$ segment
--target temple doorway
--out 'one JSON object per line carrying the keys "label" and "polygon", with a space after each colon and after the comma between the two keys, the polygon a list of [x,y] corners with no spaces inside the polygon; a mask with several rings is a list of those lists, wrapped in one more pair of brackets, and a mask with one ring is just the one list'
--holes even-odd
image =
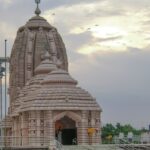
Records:
{"label": "temple doorway", "polygon": [[58,140],[61,144],[66,145],[77,145],[77,133],[76,122],[73,120],[66,116],[65,116],[59,120],[56,121],[55,126],[55,134],[56,140]]}

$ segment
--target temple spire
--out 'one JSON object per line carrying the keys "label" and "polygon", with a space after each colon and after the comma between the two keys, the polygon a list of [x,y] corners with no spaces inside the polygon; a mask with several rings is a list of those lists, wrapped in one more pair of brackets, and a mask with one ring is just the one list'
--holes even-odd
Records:
{"label": "temple spire", "polygon": [[35,11],[35,13],[38,17],[41,13],[41,9],[40,11],[39,6],[40,0],[35,0],[35,2],[37,5],[37,7]]}

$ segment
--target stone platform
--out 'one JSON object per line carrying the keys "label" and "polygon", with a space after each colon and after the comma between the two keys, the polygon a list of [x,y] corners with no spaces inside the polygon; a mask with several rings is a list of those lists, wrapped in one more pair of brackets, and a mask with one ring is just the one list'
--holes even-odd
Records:
{"label": "stone platform", "polygon": [[84,145],[86,146],[63,146],[63,150],[122,150],[120,149],[116,149],[116,146],[114,145],[106,145],[92,146],[88,146]]}
{"label": "stone platform", "polygon": [[[63,146],[63,148],[61,149],[55,149],[58,150],[150,150],[150,145],[148,144],[122,144],[120,145],[104,145],[90,146],[86,145],[80,146]],[[1,146],[0,149],[1,150],[49,150],[47,147],[11,147],[3,148],[1,149]]]}
{"label": "stone platform", "polygon": [[3,148],[5,147],[1,148],[0,146],[0,150],[48,150],[48,148],[46,147],[7,147]]}
{"label": "stone platform", "polygon": [[63,146],[63,150],[150,150],[150,144],[123,144],[119,145],[107,145],[91,146],[85,146],[87,145],[83,146]]}

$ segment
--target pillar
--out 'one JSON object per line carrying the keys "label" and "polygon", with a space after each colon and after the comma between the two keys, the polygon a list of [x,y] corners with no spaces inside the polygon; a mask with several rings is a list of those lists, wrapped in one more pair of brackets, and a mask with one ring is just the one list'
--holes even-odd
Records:
{"label": "pillar", "polygon": [[101,137],[100,132],[100,112],[98,111],[92,111],[91,114],[91,127],[94,128],[95,128],[95,132],[92,136],[92,145],[96,145],[101,143],[101,139],[100,135]]}
{"label": "pillar", "polygon": [[41,116],[40,118],[41,114],[41,111],[37,111],[36,113],[37,123],[37,140],[36,138],[37,144],[35,145],[40,146],[41,146],[42,142],[41,144],[41,139],[40,135],[41,131],[40,120],[41,122]]}
{"label": "pillar", "polygon": [[37,144],[37,140],[36,142],[37,137],[36,139],[37,135],[37,122],[36,115],[36,111],[30,111],[29,118],[29,145],[32,146],[36,146]]}
{"label": "pillar", "polygon": [[22,113],[22,122],[21,120],[22,124],[21,122],[22,126],[21,124],[22,134],[21,132],[22,136],[21,134],[22,138],[22,144],[23,146],[27,146],[29,143],[29,138],[28,140],[29,132],[28,134],[29,122],[29,116],[27,112],[23,112],[25,113]]}
{"label": "pillar", "polygon": [[53,119],[53,115],[52,111],[45,111],[44,124],[44,137],[45,141],[44,139],[45,143],[45,146],[50,146],[51,149],[55,144],[54,142],[55,140],[55,129]]}
{"label": "pillar", "polygon": [[87,126],[87,111],[82,111],[82,115],[81,113],[82,117],[82,119],[80,124],[79,127],[80,125],[78,133],[79,134],[78,139],[78,144],[81,145],[87,145],[88,141]]}

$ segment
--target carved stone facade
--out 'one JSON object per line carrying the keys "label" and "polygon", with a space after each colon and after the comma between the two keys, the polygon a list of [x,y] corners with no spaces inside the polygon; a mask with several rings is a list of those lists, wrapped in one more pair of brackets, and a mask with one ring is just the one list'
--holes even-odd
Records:
{"label": "carved stone facade", "polygon": [[[12,145],[25,146],[43,146],[54,145],[54,140],[56,139],[64,145],[79,144],[77,145],[90,144],[97,144],[101,143],[100,133],[101,125],[100,117],[101,109],[95,99],[86,91],[78,86],[76,81],[68,74],[68,63],[65,46],[57,30],[53,27],[43,18],[37,15],[29,20],[25,26],[21,27],[18,31],[16,39],[12,50],[10,62],[10,99],[9,116],[12,122],[11,131],[11,135],[17,138],[12,140]],[[89,128],[94,131],[91,133],[89,132]]]}
{"label": "carved stone facade", "polygon": [[[49,24],[45,19],[39,16],[35,16],[28,21],[25,26],[22,27],[18,30],[16,38],[12,49],[10,63],[10,90],[9,88],[10,96],[10,101],[11,105],[13,105],[20,89],[24,86],[27,81],[31,79],[32,76],[34,76],[34,70],[40,63],[45,52],[47,49],[52,57],[53,62],[58,66],[65,70],[68,70],[68,62],[65,47],[61,37],[57,31],[57,29]],[[11,106],[10,108],[10,113],[11,111]]]}

